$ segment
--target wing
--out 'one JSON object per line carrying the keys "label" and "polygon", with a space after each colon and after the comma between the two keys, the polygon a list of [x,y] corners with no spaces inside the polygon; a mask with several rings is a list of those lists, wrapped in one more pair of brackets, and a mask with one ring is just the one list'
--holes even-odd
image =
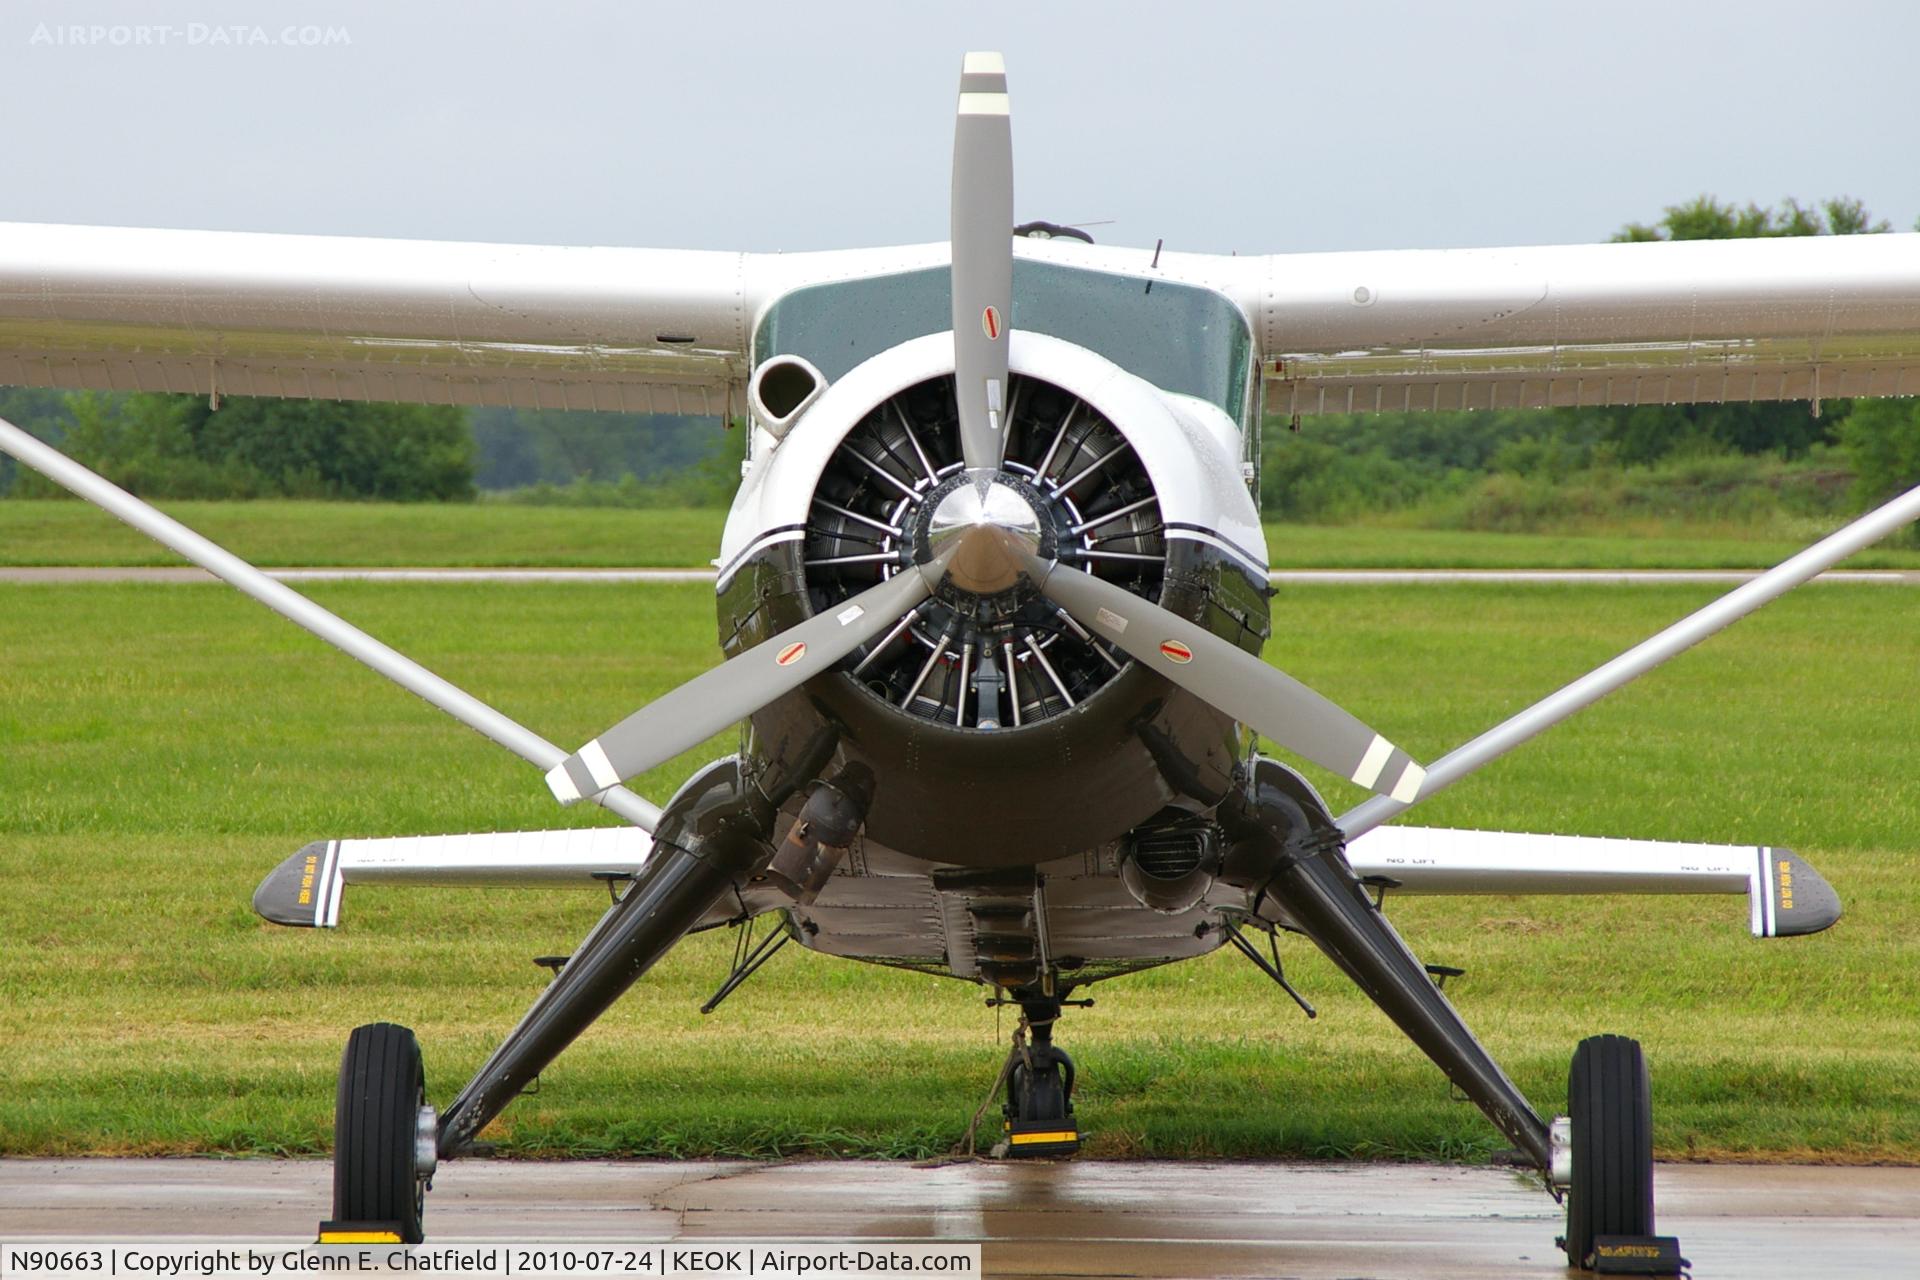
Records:
{"label": "wing", "polygon": [[[1462,250],[1306,254],[1237,259],[1230,288],[1255,324],[1267,386],[1267,411],[1286,414],[1781,400],[1920,394],[1920,234],[1891,234]],[[1175,261],[1173,273],[1218,279],[1218,259],[1209,264]]]}
{"label": "wing", "polygon": [[[753,320],[770,299],[807,284],[945,264],[946,245],[788,255],[514,245],[0,223],[0,384],[714,414],[745,384]],[[1172,253],[1153,266],[1140,251],[1021,243],[1022,252],[1155,278],[1182,279],[1232,295],[1254,323],[1271,412],[1301,413],[1798,399],[1920,393],[1920,234],[1226,258]]]}
{"label": "wing", "polygon": [[795,255],[752,255],[703,251],[587,248],[0,223],[0,384],[86,388],[720,415],[746,378],[751,322],[767,298],[821,280],[944,261],[945,246]]}

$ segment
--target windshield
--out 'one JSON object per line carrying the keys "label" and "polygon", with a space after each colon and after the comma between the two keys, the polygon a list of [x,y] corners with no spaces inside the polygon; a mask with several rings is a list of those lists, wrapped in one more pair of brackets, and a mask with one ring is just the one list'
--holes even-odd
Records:
{"label": "windshield", "polygon": [[[1053,336],[1092,350],[1164,390],[1198,397],[1217,405],[1244,428],[1249,406],[1247,391],[1252,346],[1250,332],[1237,307],[1217,293],[1190,285],[1138,279],[1048,262],[1015,259],[1012,326]],[[778,300],[764,316],[754,338],[755,364],[777,354],[802,355],[833,381],[878,352],[910,339],[951,328],[950,272],[944,267],[802,288]]]}

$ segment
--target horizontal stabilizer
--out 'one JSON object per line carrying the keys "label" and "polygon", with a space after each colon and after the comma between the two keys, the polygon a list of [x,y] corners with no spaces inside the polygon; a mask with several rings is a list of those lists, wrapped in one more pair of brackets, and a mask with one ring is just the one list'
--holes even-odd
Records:
{"label": "horizontal stabilizer", "polygon": [[293,926],[332,927],[338,923],[344,886],[357,884],[476,885],[511,886],[591,883],[596,878],[632,876],[646,860],[651,848],[650,836],[634,826],[546,831],[335,840],[310,843],[281,864],[263,880],[252,899],[255,911],[270,922]]}
{"label": "horizontal stabilizer", "polygon": [[1834,890],[1802,857],[1780,848],[1431,828],[1382,826],[1351,841],[1346,854],[1356,875],[1386,883],[1396,892],[1433,895],[1478,894],[1640,894],[1745,893],[1749,898],[1751,932],[1758,937],[1795,936],[1819,932],[1839,920],[1842,908]]}

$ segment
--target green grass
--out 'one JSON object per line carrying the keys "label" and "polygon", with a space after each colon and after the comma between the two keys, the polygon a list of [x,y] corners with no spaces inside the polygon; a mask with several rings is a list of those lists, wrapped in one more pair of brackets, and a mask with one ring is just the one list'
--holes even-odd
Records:
{"label": "green grass", "polygon": [[[1270,561],[1275,569],[1455,569],[1756,569],[1772,567],[1839,525],[1808,522],[1790,538],[1771,531],[1759,536],[1737,525],[1689,525],[1676,522],[1627,527],[1614,532],[1585,534],[1529,534],[1400,527],[1370,524],[1340,525],[1269,524],[1266,528]],[[1847,560],[1845,568],[1920,569],[1920,551],[1882,544]]]}
{"label": "green grass", "polygon": [[[434,1097],[447,1101],[545,981],[529,957],[567,949],[602,910],[592,891],[358,890],[334,934],[262,924],[246,905],[260,875],[314,837],[543,827],[601,820],[553,806],[534,771],[232,593],[210,586],[0,586],[0,1154],[324,1151],[329,1141],[334,1069],[350,1026],[389,1017],[421,1031]],[[1920,1161],[1920,992],[1911,943],[1920,917],[1917,597],[1884,588],[1827,586],[1785,600],[1422,808],[1428,823],[1781,844],[1804,852],[1840,889],[1849,914],[1833,931],[1807,940],[1753,941],[1739,898],[1390,900],[1391,915],[1423,956],[1469,970],[1450,990],[1468,1020],[1543,1110],[1562,1106],[1567,1056],[1578,1037],[1607,1029],[1641,1037],[1654,1064],[1658,1150],[1667,1157]],[[696,1009],[722,976],[729,939],[716,933],[681,946],[504,1114],[494,1133],[512,1154],[935,1153],[951,1147],[996,1072],[1004,1044],[977,987],[788,951],[709,1019]],[[1312,1024],[1237,956],[1220,955],[1095,987],[1096,1008],[1071,1011],[1060,1035],[1081,1066],[1080,1114],[1098,1154],[1478,1157],[1501,1144],[1489,1125],[1329,966],[1297,941],[1287,952],[1292,978],[1322,1011]],[[1272,657],[1429,759],[1710,597],[1698,588],[1311,587],[1282,590]],[[315,597],[560,742],[576,743],[714,660],[711,591],[706,587],[324,585]],[[658,799],[724,736],[639,781]],[[1338,806],[1358,796],[1323,777]]]}
{"label": "green grass", "polygon": [[[403,567],[408,566],[705,566],[717,552],[725,513],[722,509],[589,509],[491,504],[417,504],[281,501],[238,502],[163,501],[155,505],[232,552],[265,566]],[[97,508],[76,501],[0,500],[0,565],[165,565],[185,562]]]}
{"label": "green grass", "polygon": [[[267,566],[705,566],[717,552],[725,513],[717,509],[586,509],[488,504],[397,504],[266,501],[258,502],[163,502],[163,509],[243,557]],[[1828,529],[1811,521],[1783,536],[1775,525],[1758,536],[1738,525],[1655,522],[1597,534],[1545,535],[1402,528],[1383,525],[1268,525],[1269,552],[1276,568],[1763,568],[1779,562]],[[180,564],[179,558],[90,505],[75,501],[0,501],[0,566]],[[1849,567],[1920,568],[1920,551],[1883,546],[1854,557]]]}

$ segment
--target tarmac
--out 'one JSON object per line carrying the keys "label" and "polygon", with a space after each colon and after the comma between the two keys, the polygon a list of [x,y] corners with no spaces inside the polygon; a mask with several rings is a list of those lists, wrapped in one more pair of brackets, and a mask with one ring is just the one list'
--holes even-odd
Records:
{"label": "tarmac", "polygon": [[[427,1202],[428,1241],[880,1240],[981,1242],[987,1275],[1096,1277],[1278,1276],[1338,1280],[1570,1276],[1555,1244],[1563,1213],[1537,1182],[1510,1170],[1423,1165],[1179,1161],[913,1164],[873,1161],[762,1163],[734,1161],[522,1162],[463,1160],[442,1167]],[[1662,1164],[1656,1174],[1658,1230],[1678,1237],[1697,1279],[1915,1276],[1920,1255],[1920,1169]],[[0,1241],[84,1237],[309,1241],[330,1208],[331,1168],[324,1160],[196,1159],[0,1160]]]}

